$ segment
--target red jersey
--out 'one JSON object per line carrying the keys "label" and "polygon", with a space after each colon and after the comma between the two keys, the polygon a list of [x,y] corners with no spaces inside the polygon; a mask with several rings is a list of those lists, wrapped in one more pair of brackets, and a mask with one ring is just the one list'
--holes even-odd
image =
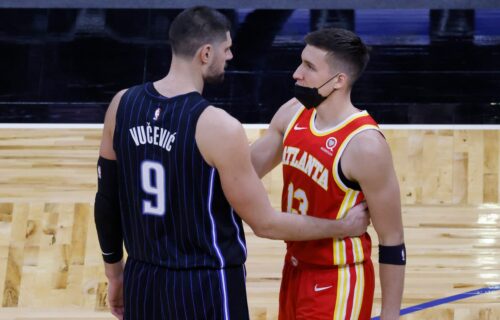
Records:
{"label": "red jersey", "polygon": [[[336,126],[327,130],[317,130],[314,123],[316,115],[316,109],[307,110],[303,106],[293,118],[286,131],[283,142],[284,148],[282,161],[284,185],[282,195],[282,210],[321,218],[340,219],[344,217],[352,207],[361,202],[364,198],[363,192],[347,187],[339,175],[338,167],[342,154],[350,140],[357,134],[366,130],[379,130],[378,125],[365,110],[352,115]],[[371,258],[371,240],[369,235],[366,233],[359,237],[350,237],[342,239],[326,239],[310,241],[287,241],[287,252],[300,261],[310,264],[339,266],[362,262]]]}

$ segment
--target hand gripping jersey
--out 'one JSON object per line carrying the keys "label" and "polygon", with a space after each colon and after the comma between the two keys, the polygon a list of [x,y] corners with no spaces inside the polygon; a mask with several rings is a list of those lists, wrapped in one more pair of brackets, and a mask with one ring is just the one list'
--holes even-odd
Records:
{"label": "hand gripping jersey", "polygon": [[[284,147],[282,163],[284,184],[282,195],[282,210],[300,214],[305,214],[321,218],[338,219],[345,217],[349,210],[364,199],[363,193],[339,171],[340,159],[350,140],[357,134],[366,130],[379,130],[378,125],[365,110],[352,115],[336,126],[327,130],[318,130],[315,126],[314,121],[316,114],[316,109],[308,110],[302,107],[297,113],[289,125],[285,134],[283,143]],[[328,266],[340,266],[362,262],[371,258],[371,240],[369,234],[365,233],[360,237],[295,242],[291,241],[287,242],[287,252],[301,262],[315,265]]]}

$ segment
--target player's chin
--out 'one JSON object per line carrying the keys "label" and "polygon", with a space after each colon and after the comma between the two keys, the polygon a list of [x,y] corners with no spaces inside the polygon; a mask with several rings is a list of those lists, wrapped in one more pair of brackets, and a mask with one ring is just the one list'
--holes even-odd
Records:
{"label": "player's chin", "polygon": [[208,77],[205,81],[210,84],[219,84],[223,82],[224,80],[224,73],[222,73],[222,74],[214,76]]}

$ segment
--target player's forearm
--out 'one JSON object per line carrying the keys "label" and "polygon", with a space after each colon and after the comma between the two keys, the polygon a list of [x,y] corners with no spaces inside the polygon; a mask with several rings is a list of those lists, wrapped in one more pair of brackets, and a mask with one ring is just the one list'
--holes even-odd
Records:
{"label": "player's forearm", "polygon": [[123,260],[121,260],[115,263],[104,263],[106,277],[110,280],[114,280],[119,279],[123,276]]}
{"label": "player's forearm", "polygon": [[259,177],[260,178],[262,178],[266,173],[264,166],[265,168],[265,162],[266,158],[265,155],[265,151],[260,148],[261,141],[258,140],[251,145],[250,144],[251,159],[252,165],[256,172]]}
{"label": "player's forearm", "polygon": [[276,145],[276,135],[273,140],[273,138],[269,136],[264,137],[256,141],[250,146],[251,156],[251,161],[254,168],[259,178],[263,177],[278,165],[281,161],[281,156],[282,152],[281,145],[282,137],[280,136],[277,140],[279,145]]}
{"label": "player's forearm", "polygon": [[252,144],[251,149],[251,161],[254,168],[259,178],[263,177],[274,168],[275,165],[270,158],[270,156],[259,151],[254,149]]}
{"label": "player's forearm", "polygon": [[258,236],[273,239],[279,239],[289,241],[295,241],[314,240],[328,238],[343,238],[347,236],[347,229],[343,220],[337,220],[323,219],[295,214],[275,212],[269,219],[260,226],[258,230],[255,230]]}
{"label": "player's forearm", "polygon": [[404,286],[404,282],[405,266],[398,265],[384,264],[380,263],[379,268],[380,278],[382,293],[382,301],[381,320],[390,320],[399,319],[399,314]]}

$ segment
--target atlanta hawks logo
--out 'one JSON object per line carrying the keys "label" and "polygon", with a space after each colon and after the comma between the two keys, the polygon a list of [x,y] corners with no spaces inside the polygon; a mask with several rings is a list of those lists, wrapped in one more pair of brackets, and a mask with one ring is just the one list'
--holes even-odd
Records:
{"label": "atlanta hawks logo", "polygon": [[337,145],[337,140],[333,137],[331,137],[326,140],[326,148],[331,151],[333,152],[334,147]]}
{"label": "atlanta hawks logo", "polygon": [[153,120],[156,121],[157,121],[159,117],[161,112],[161,108],[158,107],[155,111],[155,114]]}

